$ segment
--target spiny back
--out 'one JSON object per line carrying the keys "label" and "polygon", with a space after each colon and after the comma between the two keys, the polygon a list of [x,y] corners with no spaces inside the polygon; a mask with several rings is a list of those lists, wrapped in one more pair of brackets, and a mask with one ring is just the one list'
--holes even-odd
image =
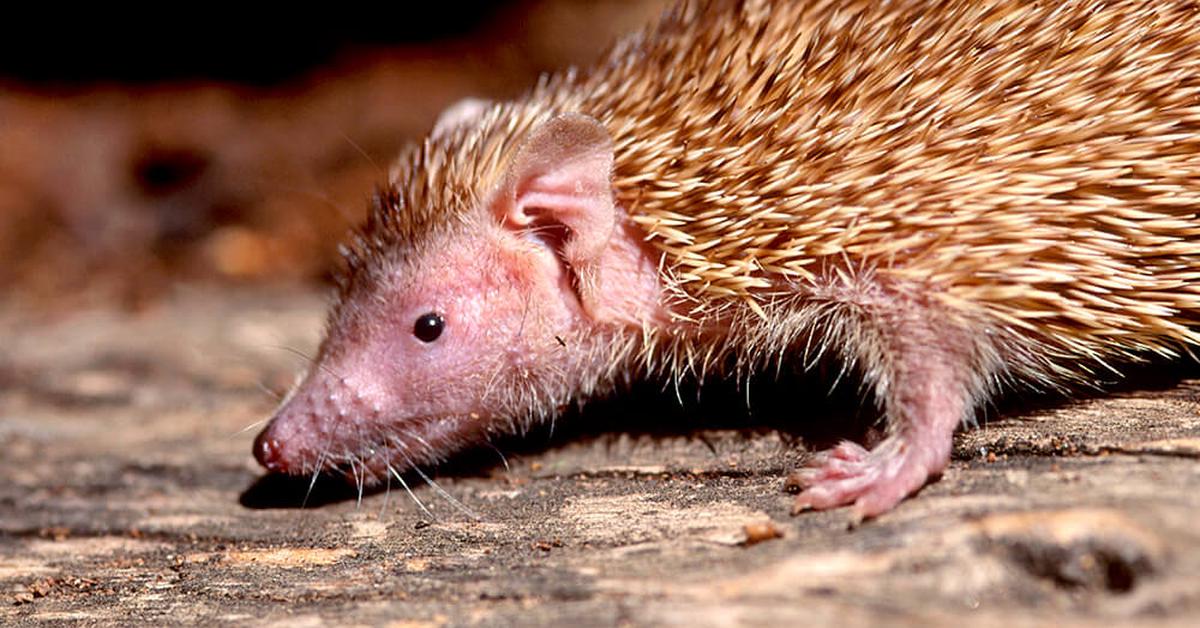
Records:
{"label": "spiny back", "polygon": [[684,2],[656,27],[622,42],[596,68],[551,76],[520,101],[495,107],[479,120],[432,139],[402,158],[368,238],[410,249],[456,223],[493,188],[507,160],[531,128],[558,112],[579,110],[606,124],[616,145],[614,189],[619,201],[664,256],[667,286],[691,301],[692,313],[704,317],[744,303],[766,303],[784,290],[801,291],[836,270],[867,269],[885,281],[920,282],[949,307],[1037,334],[1063,351],[1095,356],[1149,350],[1170,351],[1174,342],[1200,342],[1193,325],[1200,307],[1200,10],[1194,2],[1167,0],[1024,2],[1016,0],[795,1]]}
{"label": "spiny back", "polygon": [[757,2],[686,5],[652,32],[624,43],[595,72],[550,86],[550,90],[585,93],[580,108],[607,123],[617,141],[615,190],[654,244],[667,255],[670,275],[704,309],[776,292],[784,282],[803,286],[831,268],[872,268],[879,277],[928,284],[946,304],[961,311],[979,310],[994,320],[1035,331],[1061,347],[1091,355],[1142,349],[1168,350],[1173,341],[1199,341],[1193,330],[1200,304],[1200,10],[1195,2],[1117,0],[1038,3],[1009,0],[917,0],[898,2]]}

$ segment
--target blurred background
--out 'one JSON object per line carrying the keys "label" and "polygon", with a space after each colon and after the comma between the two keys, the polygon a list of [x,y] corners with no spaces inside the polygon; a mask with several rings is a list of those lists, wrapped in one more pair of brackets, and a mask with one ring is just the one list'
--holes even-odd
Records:
{"label": "blurred background", "polygon": [[461,0],[441,3],[403,3],[334,12],[325,7],[249,15],[226,9],[163,10],[124,15],[96,9],[14,19],[0,43],[0,294],[32,301],[111,301],[129,309],[146,306],[176,282],[324,282],[337,263],[336,245],[362,217],[375,186],[383,182],[391,158],[404,143],[422,137],[442,108],[466,96],[505,98],[519,94],[541,73],[593,60],[619,35],[639,28],[661,12],[667,0]]}

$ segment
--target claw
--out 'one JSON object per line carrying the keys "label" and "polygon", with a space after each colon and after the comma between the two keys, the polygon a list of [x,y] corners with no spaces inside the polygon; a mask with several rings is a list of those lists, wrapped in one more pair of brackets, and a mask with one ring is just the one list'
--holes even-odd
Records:
{"label": "claw", "polygon": [[792,509],[793,515],[812,510],[823,510],[851,505],[851,527],[855,527],[864,521],[889,511],[907,496],[921,488],[931,476],[939,472],[945,463],[941,461],[929,462],[910,447],[905,447],[898,437],[893,437],[870,452],[857,444],[845,442],[814,457],[807,468],[793,472],[787,481],[789,486],[804,489],[796,496]]}

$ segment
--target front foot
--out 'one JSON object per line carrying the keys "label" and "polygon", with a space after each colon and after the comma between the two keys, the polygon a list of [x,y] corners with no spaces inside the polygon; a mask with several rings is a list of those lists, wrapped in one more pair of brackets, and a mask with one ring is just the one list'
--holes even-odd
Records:
{"label": "front foot", "polygon": [[890,510],[906,497],[923,487],[931,477],[939,475],[949,461],[949,447],[925,448],[915,447],[898,436],[886,438],[876,449],[869,451],[856,443],[845,441],[833,448],[817,454],[805,468],[791,473],[785,485],[790,489],[802,489],[795,502],[791,513],[796,514],[809,510],[824,510],[852,504],[852,523],[856,524],[867,518],[875,517]]}

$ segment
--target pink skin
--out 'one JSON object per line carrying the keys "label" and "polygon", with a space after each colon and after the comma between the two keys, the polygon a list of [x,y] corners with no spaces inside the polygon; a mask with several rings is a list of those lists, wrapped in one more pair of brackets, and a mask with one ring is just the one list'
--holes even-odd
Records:
{"label": "pink skin", "polygon": [[[553,334],[571,336],[580,318],[579,306],[562,284],[566,281],[557,264],[536,245],[491,234],[490,238],[458,242],[426,260],[427,273],[408,273],[398,267],[368,298],[350,297],[352,305],[342,306],[334,317],[319,362],[279,411],[257,442],[256,453],[269,470],[304,474],[330,462],[358,458],[371,480],[384,480],[389,461],[398,470],[439,459],[439,452],[456,450],[488,426],[481,419],[488,416],[488,388],[505,384],[491,380],[506,367],[513,370],[554,342]],[[416,319],[430,312],[440,314],[445,322],[443,334],[432,342],[423,342],[412,333]],[[535,294],[545,306],[526,309]],[[390,445],[384,436],[396,437]]]}
{"label": "pink skin", "polygon": [[[555,414],[591,386],[603,393],[611,342],[651,329],[698,334],[670,316],[657,257],[613,201],[610,179],[613,153],[605,131],[592,119],[569,115],[552,120],[533,133],[498,187],[460,230],[411,252],[400,261],[374,260],[372,268],[351,280],[351,289],[333,315],[316,364],[255,441],[255,457],[269,471],[294,474],[341,471],[359,483],[378,484],[415,466],[432,464],[495,433],[524,429],[529,422]],[[848,442],[822,454],[790,480],[805,489],[796,500],[796,510],[853,504],[856,519],[885,513],[946,466],[953,432],[968,407],[969,387],[960,374],[971,372],[955,338],[937,325],[930,309],[901,300],[886,300],[872,321],[880,339],[892,339],[873,349],[885,362],[875,378],[889,419],[889,437],[872,452]],[[422,341],[414,332],[415,321],[429,313],[439,313],[445,325],[433,341]]]}
{"label": "pink skin", "polygon": [[[579,382],[598,378],[597,357],[616,334],[664,324],[670,317],[662,305],[658,273],[644,244],[613,205],[608,181],[611,158],[607,135],[596,135],[591,125],[554,128],[550,138],[534,139],[500,186],[459,232],[426,245],[403,261],[373,260],[373,267],[352,279],[352,289],[334,313],[318,361],[255,441],[255,456],[267,470],[298,475],[338,469],[357,481],[375,484],[417,465],[433,463],[496,432],[512,432],[541,415],[558,413],[571,401]],[[414,323],[427,313],[438,313],[445,322],[441,335],[429,343],[414,334]],[[576,158],[550,142],[566,141],[570,148],[595,148]],[[593,298],[603,284],[606,298]]]}
{"label": "pink skin", "polygon": [[917,290],[877,290],[865,305],[875,335],[864,335],[859,351],[874,351],[877,368],[872,379],[888,419],[888,436],[871,451],[848,441],[815,456],[806,468],[791,474],[787,485],[804,489],[796,498],[793,512],[852,505],[852,520],[856,522],[885,513],[943,471],[949,461],[954,431],[968,411],[984,366],[971,355],[977,337],[941,315],[940,308]]}
{"label": "pink skin", "polygon": [[[400,473],[414,465],[441,461],[446,454],[477,443],[491,431],[509,432],[509,416],[496,413],[506,389],[520,384],[512,380],[552,370],[569,380],[583,376],[589,341],[604,337],[607,328],[640,326],[640,320],[666,316],[647,295],[658,294],[646,284],[657,281],[657,272],[627,227],[620,230],[607,249],[601,280],[614,287],[614,297],[593,315],[585,314],[567,273],[549,246],[532,237],[517,237],[502,227],[491,225],[484,237],[435,248],[439,253],[421,262],[427,273],[400,272],[382,282],[397,288],[372,291],[371,299],[350,297],[355,305],[342,308],[333,318],[319,361],[255,442],[256,457],[272,472],[306,474],[337,462],[353,476],[363,474],[370,485],[387,479],[390,468]],[[433,342],[423,342],[413,334],[414,321],[428,312],[439,312],[445,321],[443,334]]]}
{"label": "pink skin", "polygon": [[807,467],[789,476],[788,485],[805,489],[797,496],[793,509],[796,513],[809,509],[821,510],[849,504],[853,506],[852,518],[855,522],[887,512],[909,495],[922,487],[930,477],[941,473],[949,461],[954,431],[965,412],[962,394],[955,382],[958,375],[954,372],[908,358],[909,365],[921,378],[910,385],[904,380],[897,380],[899,390],[888,403],[891,435],[870,451],[855,443],[847,441],[814,457]]}

